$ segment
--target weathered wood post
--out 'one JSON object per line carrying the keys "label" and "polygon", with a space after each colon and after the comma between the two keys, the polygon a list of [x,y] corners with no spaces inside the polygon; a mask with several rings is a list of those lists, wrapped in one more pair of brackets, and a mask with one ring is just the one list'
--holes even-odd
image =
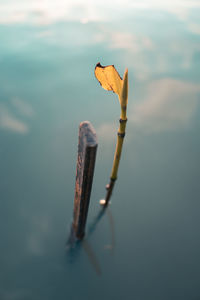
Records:
{"label": "weathered wood post", "polygon": [[96,134],[94,129],[89,121],[85,121],[80,123],[79,130],[79,134],[78,155],[77,159],[76,180],[75,186],[74,209],[74,215],[72,227],[76,238],[81,239],[83,238],[85,231],[85,227],[87,219],[88,210],[93,179],[95,163],[97,148],[97,139]]}

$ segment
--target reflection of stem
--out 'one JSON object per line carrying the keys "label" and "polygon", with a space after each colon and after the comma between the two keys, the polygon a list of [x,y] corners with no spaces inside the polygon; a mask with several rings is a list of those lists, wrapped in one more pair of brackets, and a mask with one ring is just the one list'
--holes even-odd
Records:
{"label": "reflection of stem", "polygon": [[107,209],[107,213],[110,225],[111,233],[111,246],[112,254],[114,254],[115,242],[115,234],[114,225],[114,221],[112,215],[112,214],[109,208]]}
{"label": "reflection of stem", "polygon": [[115,182],[117,178],[118,169],[122,151],[123,143],[125,135],[125,132],[127,120],[126,113],[128,98],[128,72],[127,69],[124,75],[122,91],[120,98],[121,110],[120,121],[119,119],[120,125],[118,131],[117,141],[114,158],[113,163],[110,180],[110,183],[106,186],[107,192],[104,205],[107,206],[111,197]]}

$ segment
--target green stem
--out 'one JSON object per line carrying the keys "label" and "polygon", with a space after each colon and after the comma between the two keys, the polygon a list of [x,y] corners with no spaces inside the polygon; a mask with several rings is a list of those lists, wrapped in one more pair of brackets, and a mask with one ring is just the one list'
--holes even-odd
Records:
{"label": "green stem", "polygon": [[115,152],[112,169],[110,179],[110,183],[106,186],[107,192],[104,205],[107,206],[110,200],[117,176],[118,172],[119,164],[121,156],[126,127],[127,119],[126,114],[128,98],[128,70],[126,70],[124,75],[122,91],[120,99],[121,109],[121,113],[119,123],[120,121],[120,124],[117,135],[117,142]]}

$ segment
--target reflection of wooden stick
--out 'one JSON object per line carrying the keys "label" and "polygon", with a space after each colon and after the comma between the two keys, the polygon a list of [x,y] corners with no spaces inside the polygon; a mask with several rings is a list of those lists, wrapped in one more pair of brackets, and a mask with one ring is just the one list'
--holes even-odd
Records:
{"label": "reflection of wooden stick", "polygon": [[76,175],[75,195],[74,202],[74,213],[73,228],[75,235],[78,239],[82,239],[84,235],[86,222],[87,218],[89,204],[92,185],[94,171],[96,154],[97,148],[97,139],[95,131],[89,121],[85,121],[80,124],[79,129],[79,138],[78,153]]}
{"label": "reflection of wooden stick", "polygon": [[[66,248],[70,257],[70,262],[73,262],[76,258],[79,253],[79,250],[83,247],[93,267],[97,274],[97,275],[101,275],[101,267],[97,257],[88,240],[89,239],[85,239],[81,240],[76,238],[73,227],[72,226],[71,231],[66,245],[67,247]],[[95,230],[98,224],[106,212],[107,212],[109,220],[111,231],[111,246],[110,248],[112,252],[112,254],[114,253],[115,241],[114,221],[111,212],[107,206],[102,206],[102,207],[98,214],[95,218],[89,229],[88,234],[89,237]]]}
{"label": "reflection of wooden stick", "polygon": [[82,244],[85,251],[89,259],[89,260],[94,268],[98,276],[99,275],[100,277],[101,273],[101,268],[97,258],[91,246],[87,240],[83,240],[83,243]]}

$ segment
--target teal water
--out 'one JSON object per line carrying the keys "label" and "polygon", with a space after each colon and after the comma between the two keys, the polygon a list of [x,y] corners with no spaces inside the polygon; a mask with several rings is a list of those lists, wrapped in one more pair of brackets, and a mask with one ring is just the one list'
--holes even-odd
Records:
{"label": "teal water", "polygon": [[[200,300],[200,240],[199,233],[200,187],[199,183],[200,173],[199,157],[200,149],[200,1],[144,1],[63,1],[1,1],[0,8],[0,189],[1,196],[0,205],[0,300],[102,299],[153,300]],[[72,218],[79,122],[89,119],[97,131],[99,144],[85,241],[72,250],[66,249]],[[94,77],[94,67],[99,60],[103,65],[114,64],[122,76],[126,66],[129,70],[129,101],[127,130],[118,178],[109,209],[104,215],[100,216],[99,200],[105,196],[105,187],[109,179],[115,145],[120,110],[116,96],[102,89]]]}

